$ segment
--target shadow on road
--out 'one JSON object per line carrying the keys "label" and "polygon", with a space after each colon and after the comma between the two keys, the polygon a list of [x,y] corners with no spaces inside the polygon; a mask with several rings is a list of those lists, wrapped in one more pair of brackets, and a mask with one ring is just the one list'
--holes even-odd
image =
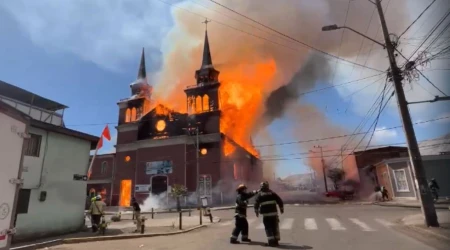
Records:
{"label": "shadow on road", "polygon": [[[306,250],[313,249],[313,247],[304,245],[302,246],[298,246],[290,244],[281,244],[278,246],[272,248],[283,249],[293,249]],[[254,245],[265,246],[266,243],[264,242],[259,242],[253,241],[248,244],[249,245]]]}

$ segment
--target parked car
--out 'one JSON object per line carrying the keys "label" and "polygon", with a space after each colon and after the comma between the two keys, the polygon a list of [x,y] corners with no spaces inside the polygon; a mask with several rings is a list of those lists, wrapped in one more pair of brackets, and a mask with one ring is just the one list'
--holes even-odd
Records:
{"label": "parked car", "polygon": [[344,186],[337,190],[329,191],[325,193],[325,196],[328,197],[334,197],[338,198],[342,200],[352,200],[354,197],[354,192],[353,188],[345,186]]}

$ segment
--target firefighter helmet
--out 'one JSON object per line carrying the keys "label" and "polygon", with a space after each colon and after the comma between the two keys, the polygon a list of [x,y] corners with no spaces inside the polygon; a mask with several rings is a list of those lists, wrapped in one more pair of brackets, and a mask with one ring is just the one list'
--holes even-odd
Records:
{"label": "firefighter helmet", "polygon": [[268,189],[269,187],[269,183],[266,181],[265,181],[261,183],[260,186],[261,189]]}
{"label": "firefighter helmet", "polygon": [[246,189],[248,188],[244,185],[246,184],[241,184],[237,187],[236,191],[241,191],[245,189]]}

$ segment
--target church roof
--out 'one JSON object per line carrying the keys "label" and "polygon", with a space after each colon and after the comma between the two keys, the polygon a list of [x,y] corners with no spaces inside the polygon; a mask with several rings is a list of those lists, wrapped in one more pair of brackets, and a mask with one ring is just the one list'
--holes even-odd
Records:
{"label": "church roof", "polygon": [[202,62],[201,69],[206,68],[212,68],[212,59],[210,49],[208,35],[206,30],[205,33],[205,38],[204,45]]}
{"label": "church roof", "polygon": [[138,72],[137,79],[145,79],[146,77],[146,70],[145,59],[145,55],[144,48],[142,48],[142,50],[140,64]]}

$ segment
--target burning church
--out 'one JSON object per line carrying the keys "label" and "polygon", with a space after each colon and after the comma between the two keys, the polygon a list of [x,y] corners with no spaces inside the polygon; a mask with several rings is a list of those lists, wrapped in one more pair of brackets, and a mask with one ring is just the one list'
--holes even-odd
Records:
{"label": "burning church", "polygon": [[115,154],[97,156],[93,164],[91,178],[88,182],[88,189],[103,193],[109,206],[129,206],[132,196],[142,202],[150,196],[170,193],[171,186],[178,184],[187,187],[188,192],[194,194],[197,189],[200,196],[206,196],[213,203],[219,202],[227,194],[231,195],[237,182],[256,183],[261,181],[263,177],[262,165],[256,150],[249,150],[232,140],[221,128],[221,115],[219,93],[221,85],[219,79],[220,72],[213,67],[207,32],[206,30],[201,67],[195,73],[196,84],[185,88],[187,113],[176,112],[161,104],[156,104],[152,99],[152,88],[147,81],[144,50],[142,52],[137,80],[131,84],[131,97],[118,101],[119,115],[117,130],[117,142]]}

